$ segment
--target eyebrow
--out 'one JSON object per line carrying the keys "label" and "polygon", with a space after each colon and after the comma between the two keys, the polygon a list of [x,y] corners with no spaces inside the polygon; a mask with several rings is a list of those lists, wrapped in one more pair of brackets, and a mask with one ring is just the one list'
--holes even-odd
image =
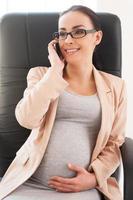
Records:
{"label": "eyebrow", "polygon": [[[74,29],[78,28],[82,26],[85,27],[84,25],[75,25],[77,26],[73,26],[72,29]],[[63,28],[58,28],[61,30],[66,30],[66,28],[62,27]]]}

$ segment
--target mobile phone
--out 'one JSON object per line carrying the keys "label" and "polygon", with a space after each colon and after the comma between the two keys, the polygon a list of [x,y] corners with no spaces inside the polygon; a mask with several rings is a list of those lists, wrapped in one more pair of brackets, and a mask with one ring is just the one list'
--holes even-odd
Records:
{"label": "mobile phone", "polygon": [[59,44],[60,43],[56,43],[55,47],[56,49],[56,51],[58,55],[62,60],[63,58],[63,56],[60,49]]}

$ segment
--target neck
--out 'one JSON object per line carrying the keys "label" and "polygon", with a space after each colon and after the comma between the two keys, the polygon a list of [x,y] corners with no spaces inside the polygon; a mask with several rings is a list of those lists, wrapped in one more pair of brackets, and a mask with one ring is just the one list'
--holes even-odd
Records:
{"label": "neck", "polygon": [[91,81],[92,79],[92,72],[93,64],[91,63],[89,63],[87,64],[82,65],[78,64],[79,65],[75,64],[77,65],[72,64],[74,65],[67,64],[65,68],[65,72],[63,76],[68,80],[80,83],[83,83],[89,80]]}

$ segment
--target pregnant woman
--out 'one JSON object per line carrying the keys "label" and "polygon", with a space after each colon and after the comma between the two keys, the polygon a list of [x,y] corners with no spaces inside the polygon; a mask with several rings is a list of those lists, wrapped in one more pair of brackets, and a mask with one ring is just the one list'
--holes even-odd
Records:
{"label": "pregnant woman", "polygon": [[[103,198],[110,200],[122,200],[122,198],[118,183],[115,178],[111,176],[120,164],[121,155],[119,147],[124,143],[124,133],[126,117],[126,105],[125,84],[122,79],[113,75],[97,70],[93,64],[93,54],[96,47],[101,41],[102,37],[102,32],[99,19],[95,12],[88,8],[83,6],[73,6],[62,13],[59,18],[58,27],[58,32],[54,32],[54,38],[48,45],[49,58],[51,65],[50,67],[37,67],[30,69],[27,78],[27,87],[24,92],[23,98],[18,102],[15,112],[17,120],[21,126],[31,129],[31,133],[26,141],[16,154],[16,156],[6,172],[0,183],[0,200],[69,200],[103,200]],[[57,51],[57,44],[58,46],[58,54]]]}

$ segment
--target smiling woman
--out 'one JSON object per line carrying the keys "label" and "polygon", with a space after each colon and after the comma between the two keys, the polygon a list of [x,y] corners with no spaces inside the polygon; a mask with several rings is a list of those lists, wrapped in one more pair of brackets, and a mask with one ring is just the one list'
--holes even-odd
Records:
{"label": "smiling woman", "polygon": [[[113,75],[97,70],[93,64],[93,54],[96,46],[100,44],[103,36],[99,19],[95,12],[87,7],[79,5],[74,5],[59,15],[58,26],[58,32],[56,32],[55,37],[48,45],[48,56],[51,66],[50,68],[44,66],[31,68],[27,76],[27,87],[22,98],[18,103],[15,110],[16,118],[20,125],[32,130],[30,135],[24,144],[19,150],[0,183],[0,200],[27,200],[31,199],[40,200],[63,200],[80,200],[85,199],[92,200],[103,200],[103,196],[109,200],[122,200],[122,196],[116,179],[111,176],[120,164],[120,147],[124,141],[124,134],[126,118],[126,101],[125,84],[122,79]],[[62,58],[58,55],[56,50],[57,44],[62,55]]]}

